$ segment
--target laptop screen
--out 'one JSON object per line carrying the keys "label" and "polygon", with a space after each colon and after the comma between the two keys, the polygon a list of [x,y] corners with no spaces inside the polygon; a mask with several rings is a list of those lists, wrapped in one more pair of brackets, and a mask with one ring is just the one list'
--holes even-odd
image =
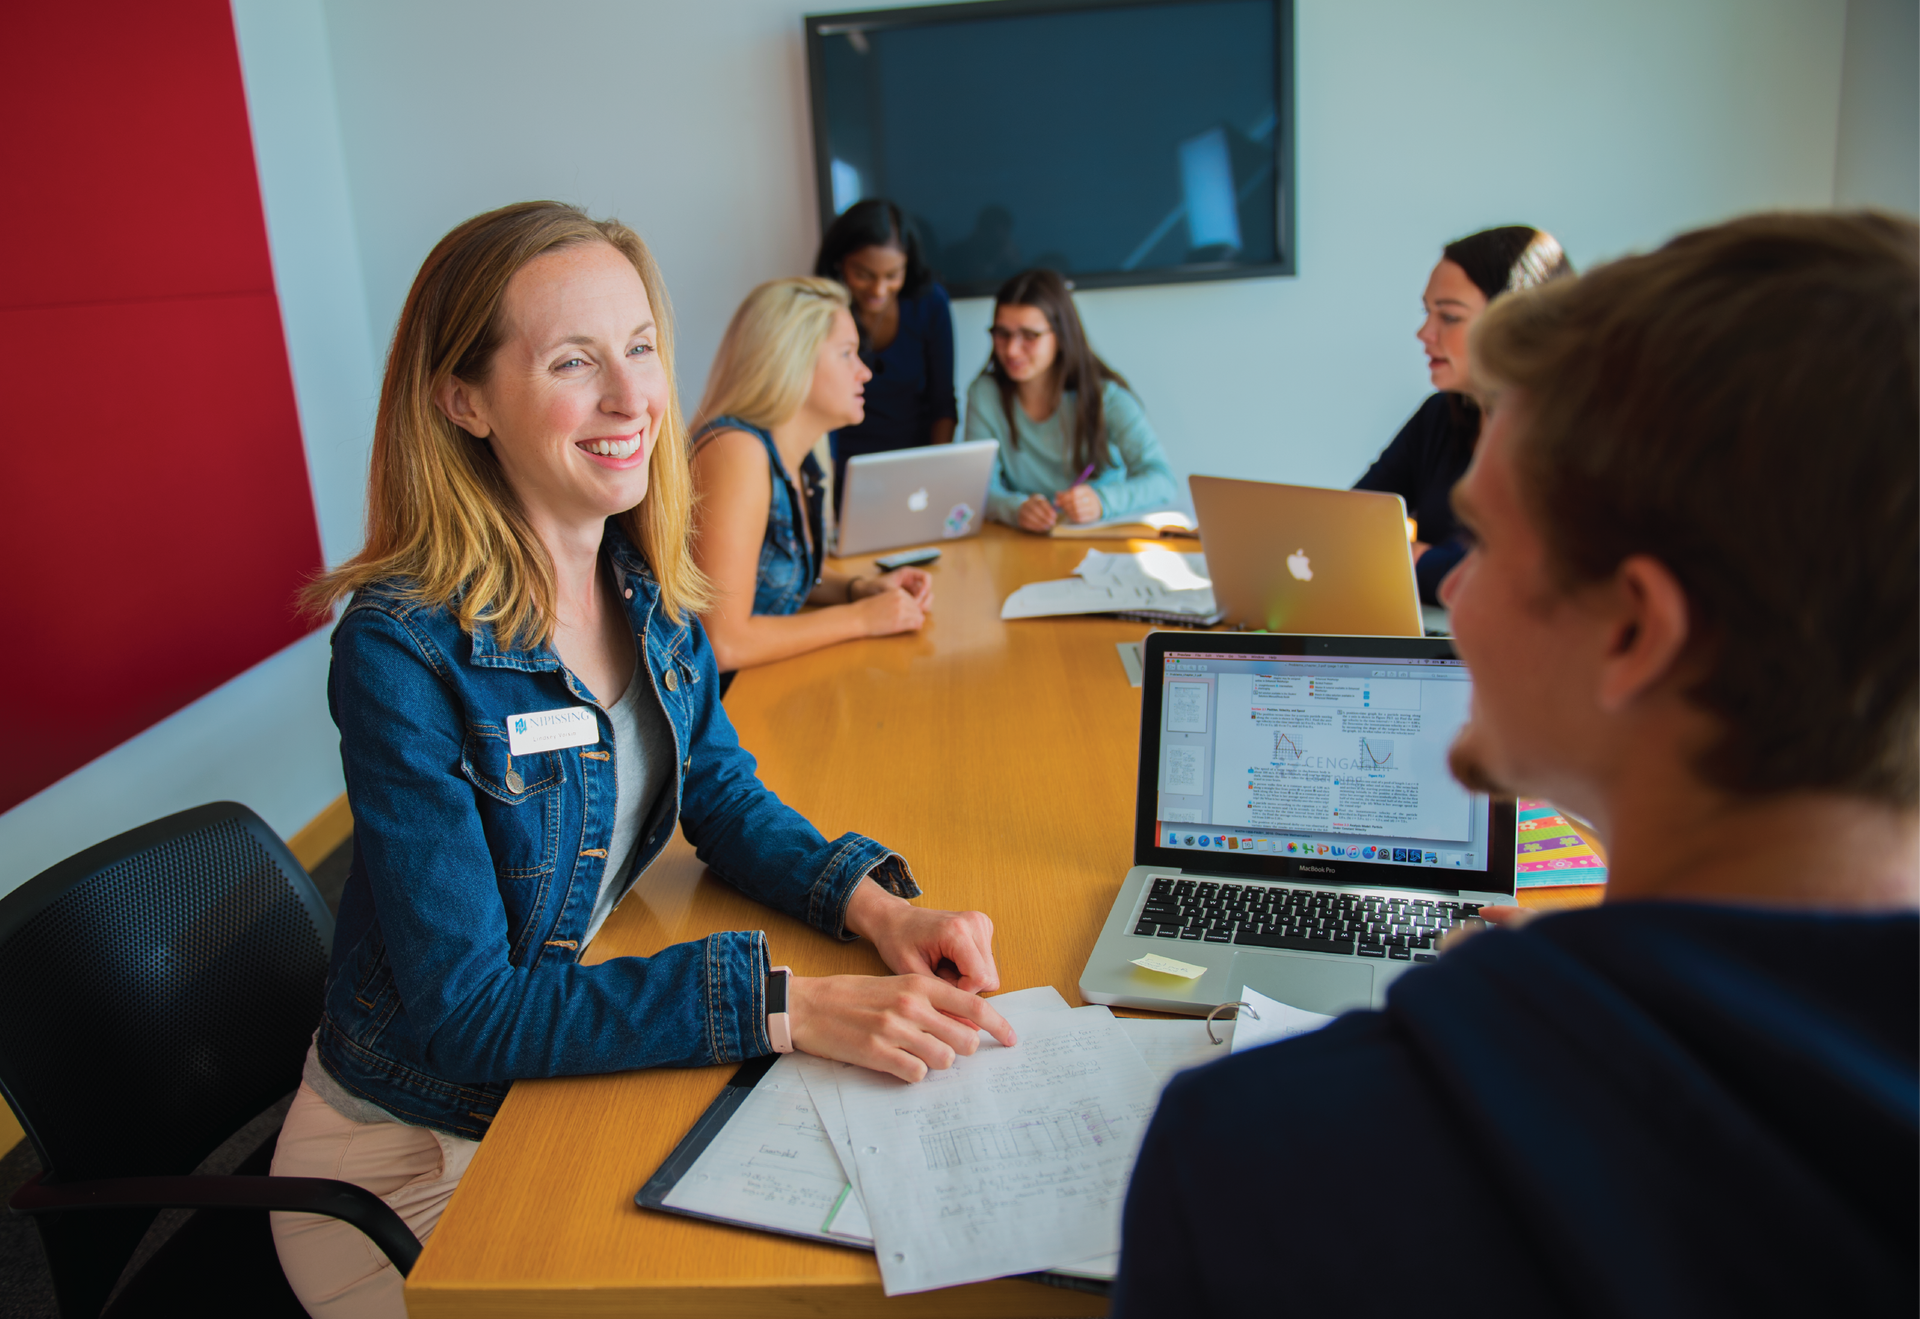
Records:
{"label": "laptop screen", "polygon": [[1151,859],[1188,868],[1338,878],[1345,882],[1511,892],[1512,807],[1497,822],[1495,802],[1458,784],[1447,767],[1448,751],[1468,716],[1472,679],[1445,641],[1156,633],[1145,657],[1155,667],[1157,716],[1149,732],[1143,710],[1143,750],[1156,758],[1151,788],[1142,762],[1142,823],[1151,796]]}

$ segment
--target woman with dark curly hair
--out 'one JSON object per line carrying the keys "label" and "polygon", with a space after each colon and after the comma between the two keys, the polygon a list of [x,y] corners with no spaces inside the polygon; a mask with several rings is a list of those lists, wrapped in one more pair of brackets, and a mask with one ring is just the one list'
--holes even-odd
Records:
{"label": "woman with dark curly hair", "polygon": [[894,203],[872,198],[847,208],[825,232],[813,274],[838,281],[848,288],[860,337],[860,356],[873,374],[866,386],[866,418],[832,434],[834,490],[840,490],[846,462],[853,456],[950,442],[958,419],[954,386],[953,337],[949,299],[924,262],[919,242],[909,221]]}

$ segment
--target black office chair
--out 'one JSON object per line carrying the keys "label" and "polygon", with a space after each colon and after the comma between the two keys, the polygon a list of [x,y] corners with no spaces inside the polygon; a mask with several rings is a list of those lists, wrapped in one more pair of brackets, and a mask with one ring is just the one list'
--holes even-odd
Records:
{"label": "black office chair", "polygon": [[144,825],[66,859],[0,899],[0,1090],[20,1120],[45,1170],[12,1197],[12,1210],[35,1217],[64,1319],[96,1319],[160,1208],[199,1209],[114,1297],[113,1313],[304,1314],[280,1272],[264,1210],[303,1211],[342,1219],[365,1233],[405,1275],[421,1248],[400,1217],[373,1193],[340,1180],[267,1177],[277,1130],[230,1176],[188,1176],[227,1139],[296,1087],[321,1004],[334,924],[308,876],[271,829],[242,804],[216,802]]}

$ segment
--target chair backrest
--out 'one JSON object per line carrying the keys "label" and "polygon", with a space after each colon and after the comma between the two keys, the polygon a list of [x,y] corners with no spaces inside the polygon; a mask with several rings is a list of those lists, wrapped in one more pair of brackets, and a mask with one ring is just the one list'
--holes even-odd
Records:
{"label": "chair backrest", "polygon": [[334,923],[307,874],[271,829],[245,806],[224,801],[184,811],[119,835],[55,865],[0,899],[0,1089],[19,1117],[51,1181],[188,1173],[241,1126],[297,1086],[309,1041],[320,1016]]}

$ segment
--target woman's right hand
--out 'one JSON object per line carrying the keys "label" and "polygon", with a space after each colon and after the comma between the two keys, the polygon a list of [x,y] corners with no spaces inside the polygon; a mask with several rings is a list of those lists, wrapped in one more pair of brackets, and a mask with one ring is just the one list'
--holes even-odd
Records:
{"label": "woman's right hand", "polygon": [[917,1083],[931,1071],[949,1069],[958,1056],[971,1056],[979,1046],[978,1030],[984,1029],[1003,1046],[1012,1047],[1018,1042],[1010,1024],[986,1001],[933,976],[911,975],[884,977],[847,975],[791,978],[789,1015],[795,1048],[816,1056],[851,1063]]}
{"label": "woman's right hand", "polygon": [[1041,495],[1031,495],[1018,507],[1016,521],[1021,529],[1036,533],[1048,533],[1059,519],[1058,511],[1050,500]]}
{"label": "woman's right hand", "polygon": [[913,595],[903,589],[886,589],[862,597],[849,606],[858,612],[867,636],[883,636],[918,630],[924,622],[925,610]]}

